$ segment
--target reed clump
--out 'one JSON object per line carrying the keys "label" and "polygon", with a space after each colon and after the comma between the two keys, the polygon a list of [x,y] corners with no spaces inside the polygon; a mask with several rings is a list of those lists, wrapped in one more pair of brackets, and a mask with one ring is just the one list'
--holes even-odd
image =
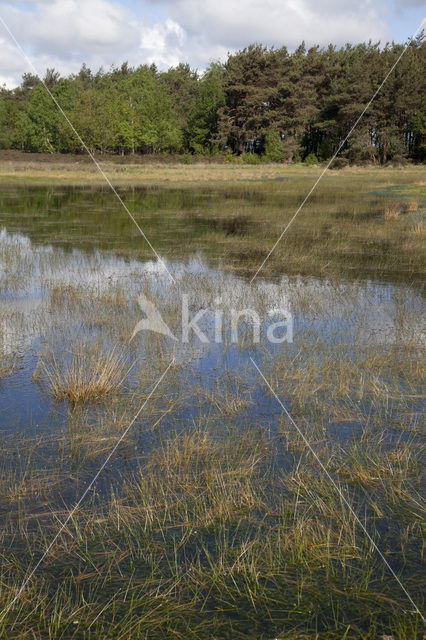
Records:
{"label": "reed clump", "polygon": [[49,391],[57,401],[67,400],[73,404],[84,402],[100,400],[118,391],[123,384],[130,369],[128,362],[123,354],[115,348],[110,352],[100,353],[89,351],[82,351],[72,354],[68,357],[59,361],[53,351],[48,357],[41,355],[36,376],[43,378]]}
{"label": "reed clump", "polygon": [[397,200],[388,204],[385,208],[383,215],[385,220],[391,220],[398,219],[400,215],[405,215],[412,214],[418,211],[420,202],[417,200],[412,199],[407,201],[401,200]]}
{"label": "reed clump", "polygon": [[0,355],[0,379],[4,378],[10,375],[16,371],[18,364],[18,357],[10,355]]}

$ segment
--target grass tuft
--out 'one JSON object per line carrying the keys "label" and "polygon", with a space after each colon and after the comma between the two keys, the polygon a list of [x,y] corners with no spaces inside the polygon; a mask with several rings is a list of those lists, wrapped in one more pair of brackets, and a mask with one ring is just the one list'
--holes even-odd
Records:
{"label": "grass tuft", "polygon": [[74,404],[84,402],[100,400],[120,389],[130,369],[124,356],[115,348],[109,353],[93,353],[83,352],[72,354],[70,360],[63,362],[58,362],[53,351],[47,358],[41,355],[36,376],[40,375],[45,378],[49,391],[58,401],[67,400]]}

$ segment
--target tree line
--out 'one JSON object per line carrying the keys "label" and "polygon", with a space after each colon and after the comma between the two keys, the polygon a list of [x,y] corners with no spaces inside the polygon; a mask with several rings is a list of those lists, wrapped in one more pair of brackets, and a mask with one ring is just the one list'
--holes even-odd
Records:
{"label": "tree line", "polygon": [[[142,65],[134,69],[126,63],[119,68],[94,73],[84,64],[78,74],[62,77],[53,69],[48,69],[43,80],[92,152],[119,154],[182,154],[189,159],[194,155],[225,154],[225,160],[259,162],[261,158],[272,161],[315,162],[331,158],[404,49],[403,45],[393,43],[382,47],[373,43],[322,48],[315,46],[307,50],[303,43],[295,51],[254,45],[229,56],[225,63],[213,63],[200,75],[185,63],[161,73],[154,65]],[[409,46],[339,154],[341,163],[426,162],[426,44],[420,35]],[[9,90],[4,87],[0,89],[0,148],[37,152],[81,153],[81,144],[38,78],[31,74],[25,74],[19,87]]]}

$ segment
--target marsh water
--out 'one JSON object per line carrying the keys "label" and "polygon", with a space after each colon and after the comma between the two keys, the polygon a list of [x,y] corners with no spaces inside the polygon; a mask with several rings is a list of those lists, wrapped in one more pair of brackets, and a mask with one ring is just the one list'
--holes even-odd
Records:
{"label": "marsh water", "polygon": [[[281,274],[272,279],[259,278],[252,286],[247,278],[224,269],[220,243],[203,241],[203,233],[214,227],[214,220],[199,214],[215,194],[208,190],[134,190],[122,193],[126,204],[143,212],[144,230],[161,256],[161,262],[152,253],[126,213],[119,209],[113,194],[95,189],[36,188],[4,189],[0,198],[0,307],[0,352],[3,358],[15,359],[17,365],[0,381],[0,417],[2,434],[21,432],[34,435],[66,428],[71,410],[67,401],[57,402],[34,373],[43,350],[69,352],[87,344],[101,344],[105,351],[120,343],[130,361],[138,363],[126,380],[128,395],[140,381],[140,366],[148,372],[154,343],[161,362],[174,356],[181,367],[180,382],[188,397],[166,420],[184,423],[207,411],[199,397],[226,386],[226,394],[251,392],[248,403],[231,420],[263,424],[266,415],[269,427],[279,422],[282,411],[274,398],[267,394],[249,357],[270,363],[283,358],[295,368],[304,367],[310,354],[319,361],[344,348],[349,361],[355,361],[367,348],[384,351],[421,348],[424,344],[423,295],[419,284],[339,277],[302,276]],[[207,309],[199,326],[209,333],[206,345],[192,331],[188,345],[166,337],[140,334],[130,343],[134,327],[142,316],[136,300],[142,291],[155,302],[170,325],[180,332],[181,296],[187,294],[192,318],[200,309]],[[262,321],[260,344],[253,344],[253,333],[248,318],[241,317],[238,343],[230,342],[229,325],[218,344],[212,329],[216,312],[253,308]],[[275,345],[266,339],[268,311],[278,307],[291,314],[292,336]],[[244,214],[221,223],[223,234],[253,233],[253,226],[245,228]],[[238,200],[239,208],[263,206],[264,197],[250,199],[251,193],[223,193],[221,198]],[[336,434],[340,438],[359,423],[356,419],[339,422]],[[276,389],[286,396],[291,406],[291,395],[283,388]],[[152,363],[152,383],[158,369]],[[420,408],[413,399],[413,414]],[[398,419],[397,406],[392,419]]]}
{"label": "marsh water", "polygon": [[[384,249],[377,263],[376,246],[366,239],[358,269],[341,251],[330,255],[331,272],[306,263],[286,269],[285,253],[280,269],[249,281],[265,243],[264,210],[280,200],[247,184],[237,189],[145,188],[120,191],[159,256],[155,256],[112,194],[103,189],[62,187],[3,187],[0,196],[0,511],[5,558],[13,557],[4,574],[13,586],[22,577],[42,554],[67,510],[79,497],[114,448],[114,453],[92,490],[89,510],[81,512],[76,554],[61,551],[47,570],[38,570],[52,603],[65,579],[79,614],[62,617],[53,631],[52,614],[41,624],[41,637],[98,638],[115,618],[110,637],[134,637],[134,622],[125,633],[130,607],[126,598],[110,613],[110,593],[118,600],[125,580],[138,592],[155,579],[154,592],[188,566],[189,579],[176,615],[161,614],[158,624],[174,630],[191,598],[200,598],[200,612],[188,610],[188,629],[206,619],[206,630],[176,637],[277,638],[284,628],[336,629],[336,637],[360,637],[361,631],[402,629],[397,638],[420,637],[417,615],[366,540],[364,531],[338,498],[343,491],[383,550],[417,601],[421,599],[420,559],[422,546],[419,460],[423,438],[425,318],[424,294],[416,267],[396,277],[393,257]],[[69,392],[92,378],[98,362],[107,362],[116,357],[122,375],[108,392],[90,401],[76,401]],[[267,585],[244,601],[244,567],[234,568],[260,542],[258,549],[274,549],[269,559],[253,555],[257,583]],[[136,328],[146,318],[140,296],[156,306],[169,335]],[[222,600],[222,586],[214,596],[214,585],[222,566],[230,602]],[[207,583],[192,594],[190,579],[203,570]],[[143,637],[172,637],[143,630],[144,617],[136,614]],[[200,328],[183,333],[185,312]],[[159,553],[158,565],[144,554],[147,547]],[[338,614],[332,600],[336,583],[336,598],[345,598]],[[12,627],[27,620],[12,610]],[[117,551],[117,569],[103,570]],[[229,535],[230,568],[222,547]],[[173,612],[175,594],[163,596]],[[330,488],[324,469],[338,483]],[[98,566],[99,580],[86,570]],[[207,600],[215,616],[203,612]],[[140,559],[122,566],[125,556]],[[347,636],[350,620],[356,635]],[[299,543],[308,529],[306,545]],[[37,604],[28,615],[37,616]]]}

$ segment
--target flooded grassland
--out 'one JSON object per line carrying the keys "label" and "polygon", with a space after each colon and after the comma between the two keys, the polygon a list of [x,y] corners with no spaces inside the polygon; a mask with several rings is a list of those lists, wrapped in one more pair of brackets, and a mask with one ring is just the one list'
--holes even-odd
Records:
{"label": "flooded grassland", "polygon": [[[312,184],[312,171],[243,167],[228,180],[201,176],[193,167],[183,167],[152,185],[119,185],[120,195],[160,255],[157,260],[111,192],[95,184],[60,182],[45,186],[20,179],[2,180],[0,199],[0,638],[146,638],[225,639],[422,637],[424,518],[423,448],[424,444],[424,246],[425,178],[420,169],[334,172],[326,176],[254,282],[252,277]],[[145,317],[140,299],[154,304],[169,333],[134,329]],[[185,312],[190,320],[199,314],[199,332],[185,329]],[[67,515],[86,490],[85,499],[67,522]],[[286,322],[270,333],[279,312]],[[113,450],[113,454],[94,484],[90,483]]]}

